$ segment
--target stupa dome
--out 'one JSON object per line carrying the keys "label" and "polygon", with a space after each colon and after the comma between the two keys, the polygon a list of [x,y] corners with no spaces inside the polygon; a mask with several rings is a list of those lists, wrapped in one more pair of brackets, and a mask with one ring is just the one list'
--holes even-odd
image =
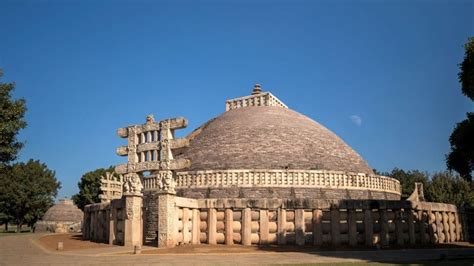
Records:
{"label": "stupa dome", "polygon": [[203,124],[186,137],[190,145],[174,150],[174,159],[187,160],[191,163],[176,172],[176,190],[179,196],[195,198],[283,198],[344,199],[400,199],[399,182],[395,179],[376,175],[363,158],[340,138],[322,125],[302,114],[290,109],[270,92],[262,92],[261,87],[257,84],[251,95],[227,100],[225,112]]}
{"label": "stupa dome", "polygon": [[43,221],[72,222],[81,222],[83,218],[83,212],[73,204],[73,201],[69,199],[60,199],[59,202],[47,210],[42,219]]}
{"label": "stupa dome", "polygon": [[293,110],[276,106],[253,106],[229,110],[204,124],[188,136],[190,143],[189,147],[182,151],[181,157],[190,159],[192,163],[189,170],[258,169],[288,169],[311,170],[330,170],[372,174],[373,172],[364,159],[334,133],[313,120]]}

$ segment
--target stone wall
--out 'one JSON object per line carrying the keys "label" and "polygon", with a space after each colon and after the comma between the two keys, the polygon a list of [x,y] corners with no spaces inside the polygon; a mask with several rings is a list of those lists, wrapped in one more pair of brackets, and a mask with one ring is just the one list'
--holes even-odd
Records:
{"label": "stone wall", "polygon": [[83,234],[83,238],[97,242],[107,243],[111,244],[122,245],[124,242],[124,203],[122,199],[117,199],[109,202],[86,205],[84,211]]}
{"label": "stone wall", "polygon": [[[149,200],[154,201],[157,207],[145,203],[148,209],[144,216],[145,234],[155,237],[158,230],[158,245],[168,247],[185,244],[220,244],[265,245],[270,244],[308,246],[361,246],[400,247],[420,245],[430,245],[468,240],[467,220],[454,205],[438,203],[391,200],[323,200],[301,199],[246,199],[242,198],[204,199],[194,199],[165,195],[167,201],[160,204],[159,200],[165,198],[148,195]],[[123,228],[121,224],[122,201],[112,201],[110,205],[98,204],[89,205],[85,208],[84,234],[87,239],[114,244],[123,244]]]}
{"label": "stone wall", "polygon": [[244,199],[208,199],[199,201],[200,217],[200,242],[212,244],[241,244],[246,245],[285,244],[302,246],[306,245],[359,246],[373,246],[377,245],[382,247],[424,245],[460,241],[464,239],[462,222],[455,206],[447,204],[423,202],[376,200],[343,200],[337,201],[260,199],[256,200]]}
{"label": "stone wall", "polygon": [[301,198],[324,199],[373,199],[396,200],[400,200],[400,194],[382,191],[373,191],[366,189],[348,189],[314,188],[289,187],[285,188],[281,187],[231,187],[227,188],[209,187],[207,188],[178,188],[176,191],[178,196],[198,199],[213,198],[252,198],[256,199],[261,198],[275,198],[296,199]]}
{"label": "stone wall", "polygon": [[41,220],[36,223],[35,224],[34,228],[34,232],[38,233],[41,232],[64,233],[76,233],[81,232],[82,222],[59,221],[43,221]]}
{"label": "stone wall", "polygon": [[466,242],[468,239],[470,243],[474,243],[474,212],[474,207],[466,207],[461,210],[463,214],[464,222],[464,223],[469,225],[473,225],[473,226],[470,226],[466,232]]}

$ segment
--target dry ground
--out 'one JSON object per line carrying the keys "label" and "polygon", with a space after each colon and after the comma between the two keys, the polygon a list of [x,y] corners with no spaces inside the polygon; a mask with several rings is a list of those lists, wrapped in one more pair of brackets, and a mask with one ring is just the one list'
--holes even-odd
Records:
{"label": "dry ground", "polygon": [[103,248],[110,247],[110,245],[101,243],[97,243],[89,241],[83,240],[81,234],[58,234],[54,235],[49,235],[41,237],[38,241],[43,247],[49,250],[53,251],[57,249],[58,242],[63,242],[63,251],[67,251],[87,249],[98,248]]}
{"label": "dry ground", "polygon": [[[234,245],[230,246],[224,245],[213,245],[204,244],[200,245],[188,245],[178,246],[174,248],[165,248],[145,247],[141,254],[212,254],[235,253],[258,253],[281,252],[293,252],[312,253],[322,251],[352,251],[356,250],[361,251],[366,251],[375,250],[372,248],[357,248],[343,247],[335,249],[328,247],[317,249],[313,247],[278,246],[250,246]],[[38,242],[45,248],[51,251],[56,251],[58,242],[63,242],[63,251],[68,251],[89,249],[102,248],[109,248],[113,246],[107,244],[92,242],[88,240],[83,240],[81,234],[53,234],[39,238]],[[437,245],[436,248],[450,249],[455,248],[474,248],[474,245],[466,242],[458,242],[456,243],[441,245]],[[420,250],[433,248],[431,247],[418,247]],[[400,248],[391,248],[388,250],[400,250]]]}
{"label": "dry ground", "polygon": [[[0,265],[111,265],[115,266],[124,265],[245,265],[312,265],[316,263],[324,265],[365,265],[369,263],[373,265],[391,265],[403,263],[418,263],[422,265],[474,265],[474,248],[467,246],[454,245],[459,248],[416,249],[396,250],[317,250],[313,248],[269,247],[245,247],[237,245],[231,247],[212,245],[184,246],[171,249],[162,249],[144,246],[141,255],[132,255],[130,247],[114,246],[84,241],[77,235],[52,235],[30,234],[18,234],[11,236],[0,237]],[[65,249],[61,251],[55,250],[58,241],[63,242]]]}

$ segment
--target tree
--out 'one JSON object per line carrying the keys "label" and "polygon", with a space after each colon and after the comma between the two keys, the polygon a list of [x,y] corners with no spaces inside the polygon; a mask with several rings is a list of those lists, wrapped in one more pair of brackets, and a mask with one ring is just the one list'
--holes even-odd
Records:
{"label": "tree", "polygon": [[446,158],[448,169],[453,170],[457,172],[464,178],[469,181],[473,180],[472,179],[472,174],[471,174],[474,169],[474,112],[472,112],[467,114],[467,119],[457,124],[449,139],[451,146],[451,150],[450,154]]}
{"label": "tree", "polygon": [[105,176],[106,172],[113,172],[115,167],[111,166],[107,169],[103,168],[100,168],[93,171],[88,172],[83,175],[78,183],[79,193],[73,196],[72,198],[75,204],[82,210],[84,210],[84,207],[89,204],[96,203],[100,202],[99,193],[100,195],[100,182],[101,176]]}
{"label": "tree", "polygon": [[408,198],[414,190],[415,182],[419,182],[423,183],[423,186],[426,187],[429,181],[429,177],[428,173],[416,170],[406,171],[398,168],[394,168],[390,173],[383,173],[384,176],[389,176],[396,179],[400,181],[401,188],[402,192],[401,198],[404,199]]}
{"label": "tree", "polygon": [[[470,111],[467,115],[467,119],[457,124],[449,139],[451,147],[451,151],[446,157],[446,161],[448,169],[457,171],[465,180],[472,181],[472,173],[474,169],[474,113]],[[474,101],[474,37],[470,37],[465,45],[465,56],[463,61],[460,65],[460,71],[458,75],[462,91],[467,97]]]}
{"label": "tree", "polygon": [[474,190],[472,190],[470,186],[471,184],[467,181],[458,176],[453,175],[448,172],[440,172],[434,174],[428,186],[425,190],[428,197],[430,201],[446,203],[454,204],[458,206],[474,206]]}
{"label": "tree", "polygon": [[[16,159],[19,151],[23,147],[23,143],[19,142],[16,137],[20,130],[26,127],[26,122],[24,119],[24,115],[26,111],[26,103],[24,99],[13,100],[12,95],[15,85],[14,83],[4,83],[0,82],[0,185],[0,219],[5,225],[5,230],[8,231],[8,222],[14,218],[10,216],[8,202],[3,200],[8,190],[10,173],[11,168],[10,163]],[[3,72],[0,68],[0,80],[3,76]]]}
{"label": "tree", "polygon": [[[19,131],[20,130],[26,127],[27,123],[24,119],[24,115],[26,111],[26,103],[24,99],[13,100],[12,95],[15,85],[14,83],[4,83],[0,82],[0,170],[8,164],[16,159],[18,153],[23,146],[23,143],[19,142],[16,137]],[[3,72],[0,68],[0,80],[3,76]]]}
{"label": "tree", "polygon": [[44,163],[30,159],[27,163],[16,163],[10,166],[5,166],[9,169],[0,175],[2,186],[0,186],[0,201],[2,205],[2,211],[17,224],[17,232],[19,232],[23,224],[27,224],[31,226],[39,219],[43,216],[47,209],[52,206],[54,199],[60,187],[60,182],[56,180],[54,171],[50,170]]}
{"label": "tree", "polygon": [[459,81],[461,82],[462,92],[469,98],[474,101],[474,37],[469,37],[467,42],[464,47],[465,49],[465,56],[463,61],[460,65],[460,71],[458,74]]}

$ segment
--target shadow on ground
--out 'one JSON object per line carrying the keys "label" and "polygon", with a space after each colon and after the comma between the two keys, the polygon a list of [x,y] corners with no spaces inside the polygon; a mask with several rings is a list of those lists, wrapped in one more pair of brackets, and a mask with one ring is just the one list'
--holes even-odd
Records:
{"label": "shadow on ground", "polygon": [[[359,248],[343,247],[334,248],[329,245],[321,248],[317,248],[309,246],[304,247],[290,246],[278,246],[274,245],[262,246],[243,246],[238,244],[229,246],[225,245],[210,245],[206,244],[194,245],[185,245],[172,248],[149,248],[158,246],[156,241],[149,241],[145,243],[146,249],[142,250],[142,254],[149,255],[171,255],[175,254],[188,255],[209,254],[224,255],[247,254],[253,256],[260,254],[270,255],[274,253],[282,254],[287,253],[301,253],[309,256],[314,255],[314,260],[335,258],[341,260],[347,260],[347,262],[356,262],[385,263],[402,265],[415,263],[421,265],[474,265],[474,244],[462,243],[442,244],[434,246],[424,246],[406,249],[407,248],[396,248],[382,249],[358,247]],[[40,243],[48,249],[55,250],[57,246],[57,242],[62,241],[66,250],[92,249],[95,248],[112,247],[110,245],[102,243],[97,243],[86,240],[79,234],[63,234],[59,235],[50,235],[40,238]],[[278,260],[273,263],[278,264]]]}

